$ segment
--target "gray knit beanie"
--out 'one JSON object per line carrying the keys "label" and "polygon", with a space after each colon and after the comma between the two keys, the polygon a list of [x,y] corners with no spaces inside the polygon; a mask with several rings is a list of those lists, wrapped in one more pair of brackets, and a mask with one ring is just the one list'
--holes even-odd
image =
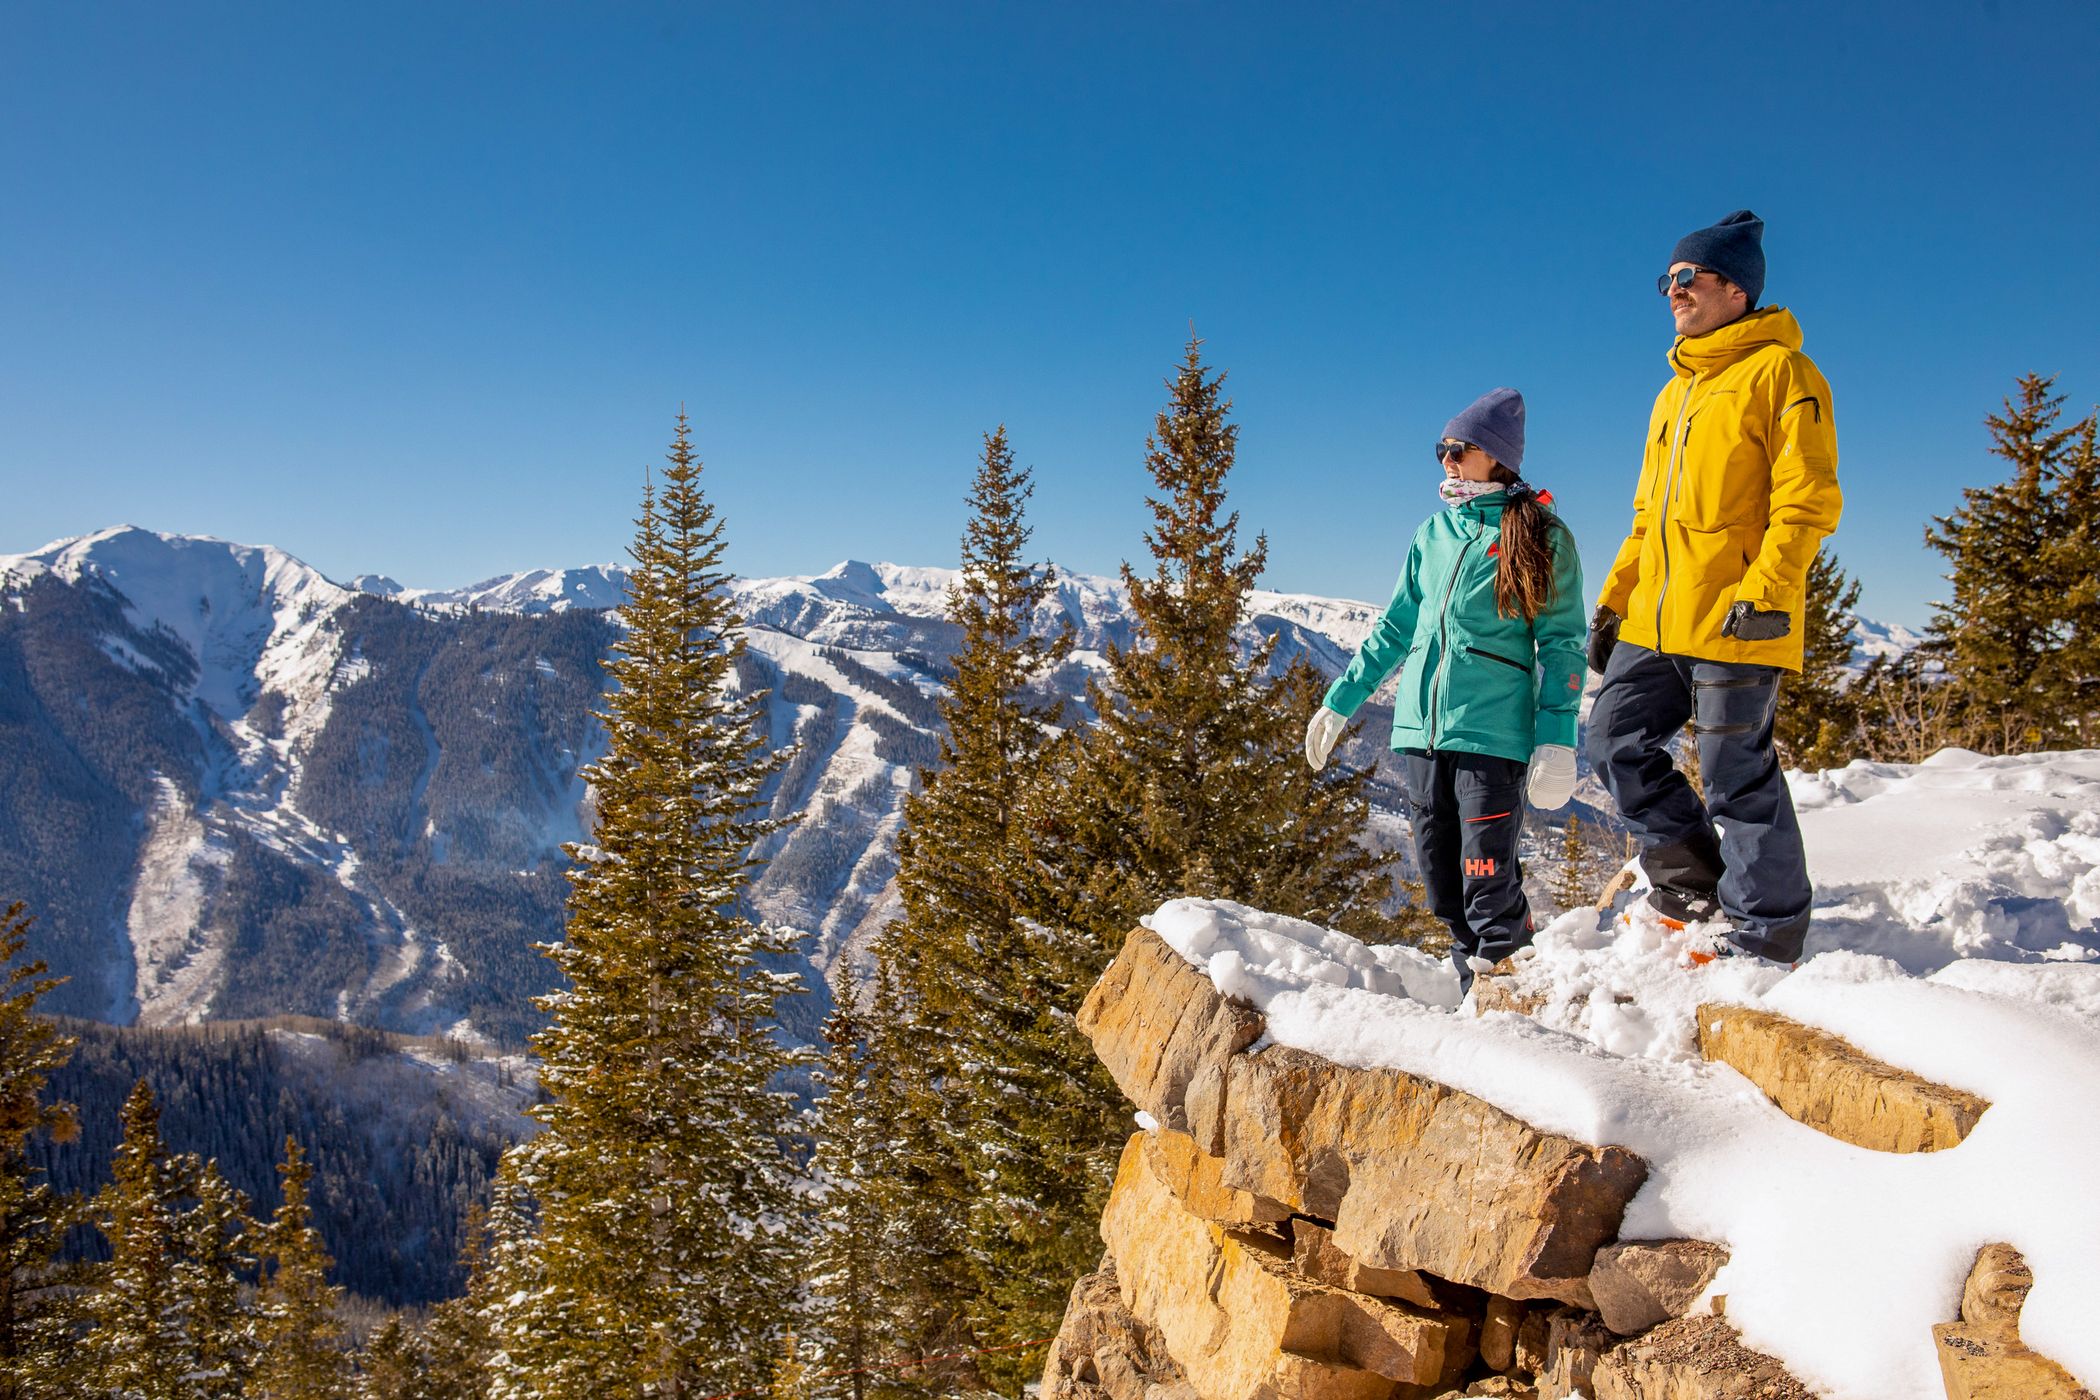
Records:
{"label": "gray knit beanie", "polygon": [[1513,472],[1520,472],[1525,443],[1525,404],[1518,390],[1504,387],[1495,389],[1482,396],[1446,424],[1443,437],[1471,443],[1482,448],[1501,465]]}

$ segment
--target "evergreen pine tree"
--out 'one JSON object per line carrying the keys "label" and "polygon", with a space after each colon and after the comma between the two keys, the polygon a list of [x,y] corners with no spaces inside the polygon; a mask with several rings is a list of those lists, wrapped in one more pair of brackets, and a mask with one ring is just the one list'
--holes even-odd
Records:
{"label": "evergreen pine tree", "polygon": [[723,528],[703,494],[687,421],[681,412],[659,494],[645,490],[606,710],[607,755],[587,771],[599,808],[591,843],[575,846],[565,943],[548,948],[569,986],[539,1001],[553,1023],[535,1038],[547,1101],[533,1110],[546,1129],[514,1160],[538,1213],[537,1287],[500,1308],[497,1332],[506,1363],[497,1393],[554,1397],[678,1397],[763,1385],[791,1315],[797,1260],[793,1102],[775,1084],[801,1058],[775,1037],[777,1001],[800,988],[794,974],[779,970],[795,949],[790,933],[758,925],[741,911],[754,842],[777,826],[758,815],[759,789],[778,763],[764,754],[757,694],[732,692],[742,631],[725,592]]}
{"label": "evergreen pine tree", "polygon": [[539,1395],[539,1378],[523,1371],[508,1348],[515,1338],[529,1346],[532,1339],[519,1334],[531,1325],[548,1290],[536,1205],[526,1183],[538,1175],[538,1152],[547,1137],[544,1133],[509,1150],[499,1166],[484,1227],[484,1251],[470,1277],[466,1301],[475,1308],[470,1318],[462,1320],[463,1362],[473,1361],[475,1341],[484,1341],[481,1391],[462,1389],[463,1394],[487,1395],[492,1400],[518,1400]]}
{"label": "evergreen pine tree", "polygon": [[437,1385],[429,1355],[416,1334],[397,1317],[390,1317],[372,1337],[359,1358],[359,1372],[354,1393],[358,1400],[452,1400],[449,1393]]}
{"label": "evergreen pine tree", "polygon": [[[952,1317],[921,1309],[929,1332],[902,1339],[908,1352],[951,1352],[971,1339],[996,1345],[1039,1336],[1044,1308],[1061,1307],[1065,1286],[1031,1241],[1067,1191],[1041,1093],[1044,1062],[1059,1076],[1088,1047],[1049,1011],[1030,913],[1038,905],[1028,806],[1062,707],[1034,699],[1033,687],[1070,649],[1069,629],[1043,634],[1036,617],[1055,586],[1051,569],[1027,561],[1030,472],[1016,467],[1003,427],[984,439],[947,616],[963,633],[954,680],[940,706],[944,725],[938,765],[907,800],[897,885],[905,913],[884,932],[877,956],[902,995],[892,1033],[909,1024],[916,1053],[899,1072],[901,1130],[926,1144],[918,1170],[926,1197],[910,1208],[925,1231],[914,1293],[947,1298]],[[1005,1369],[1040,1369],[1035,1357],[1000,1354]],[[958,1366],[927,1380],[957,1384],[969,1369]]]}
{"label": "evergreen pine tree", "polygon": [[808,1363],[803,1344],[797,1334],[789,1332],[781,1339],[767,1393],[768,1400],[816,1400],[814,1370]]}
{"label": "evergreen pine tree", "polygon": [[180,1165],[168,1156],[158,1129],[159,1111],[150,1087],[141,1079],[127,1099],[121,1116],[121,1137],[112,1161],[112,1181],[94,1199],[94,1221],[108,1243],[111,1258],[96,1272],[85,1305],[88,1324],[75,1357],[83,1390],[141,1400],[186,1400],[203,1392],[192,1379],[197,1360],[191,1309],[178,1275],[181,1260]]}
{"label": "evergreen pine tree", "polygon": [[964,1250],[967,1205],[956,1136],[942,1115],[953,1107],[952,1082],[941,1073],[941,1053],[929,1049],[926,1027],[900,989],[895,969],[886,958],[878,958],[868,1021],[870,1049],[864,1072],[872,1128],[887,1135],[876,1155],[882,1181],[872,1195],[876,1213],[884,1219],[885,1278],[875,1298],[882,1327],[876,1340],[891,1351],[876,1393],[948,1395],[977,1389],[981,1378],[968,1357],[899,1370],[896,1361],[966,1354],[978,1348],[970,1327],[970,1307],[975,1278]]}
{"label": "evergreen pine tree", "polygon": [[2058,709],[2075,746],[2086,749],[2100,742],[2100,409],[2093,411],[2077,427],[2058,464],[2052,494],[2057,528],[2045,555],[2044,566],[2058,593],[2060,614],[2065,629],[2054,675],[2059,687]]}
{"label": "evergreen pine tree", "polygon": [[1375,934],[1359,934],[1367,943],[1396,942],[1408,944],[1438,959],[1448,956],[1453,941],[1448,927],[1429,907],[1425,883],[1419,878],[1403,876],[1397,881],[1402,902],[1398,910],[1391,918],[1389,931]]}
{"label": "evergreen pine tree", "polygon": [[59,1195],[30,1168],[26,1143],[38,1131],[68,1141],[76,1129],[70,1106],[42,1103],[48,1077],[67,1062],[76,1043],[34,1012],[38,999],[60,984],[41,961],[22,961],[31,922],[18,902],[0,912],[0,1130],[0,1400],[40,1400],[60,1393],[58,1379],[65,1356],[71,1297],[57,1259],[65,1234],[78,1216],[74,1203]]}
{"label": "evergreen pine tree", "polygon": [[[1072,1021],[1081,1001],[1138,918],[1172,896],[1226,898],[1344,928],[1384,929],[1380,907],[1393,886],[1367,842],[1366,774],[1336,766],[1316,776],[1302,762],[1302,734],[1325,688],[1309,666],[1275,667],[1273,637],[1241,650],[1249,596],[1265,564],[1265,540],[1240,553],[1237,514],[1225,511],[1226,481],[1235,461],[1237,428],[1193,337],[1148,444],[1151,574],[1123,568],[1136,626],[1132,645],[1107,647],[1108,681],[1087,691],[1099,722],[1048,747],[1025,797],[1021,825],[1030,907],[1009,1005],[1016,1020],[1006,1056],[994,1061],[1015,1132],[989,1133],[991,1170],[976,1192],[977,1216],[998,1228],[979,1232],[986,1285],[979,1340],[998,1345],[1054,1333],[1072,1280],[1095,1263],[1094,1231],[1128,1122],[1122,1102]],[[982,1370],[1000,1389],[1012,1392],[1041,1357],[1026,1351],[987,1358]]]}
{"label": "evergreen pine tree", "polygon": [[1111,951],[1125,930],[1165,899],[1184,895],[1229,899],[1343,928],[1376,919],[1391,882],[1376,877],[1382,860],[1366,846],[1368,774],[1334,767],[1316,776],[1302,762],[1302,735],[1325,687],[1303,663],[1271,675],[1275,638],[1264,639],[1244,658],[1238,641],[1250,594],[1265,564],[1266,538],[1238,553],[1238,514],[1225,512],[1226,480],[1235,463],[1237,431],[1220,392],[1224,375],[1208,373],[1192,337],[1148,444],[1146,463],[1158,494],[1147,497],[1154,524],[1144,537],[1155,563],[1147,578],[1123,566],[1137,631],[1133,646],[1107,648],[1108,684],[1089,687],[1089,700],[1101,718],[1083,744],[1079,791],[1074,795],[1070,852],[1087,875],[1082,911]]}
{"label": "evergreen pine tree", "polygon": [[1592,877],[1595,861],[1588,831],[1577,814],[1571,814],[1565,822],[1559,860],[1553,874],[1551,892],[1554,901],[1563,912],[1588,907],[1595,899]]}
{"label": "evergreen pine tree", "polygon": [[1964,489],[1962,505],[1927,528],[1925,542],[1949,560],[1953,598],[1936,605],[1926,645],[1945,664],[1973,741],[1995,751],[2041,746],[2062,737],[2063,726],[2052,702],[2060,696],[2061,680],[2053,664],[2063,639],[2063,595],[2051,573],[2050,546],[2064,535],[2050,488],[2081,425],[2058,426],[2064,399],[2050,392],[2055,378],[2028,373],[2018,380],[2016,395],[1985,420],[1992,439],[1991,452],[2011,465],[2011,477],[1990,486]]}
{"label": "evergreen pine tree", "polygon": [[[431,1393],[442,1400],[483,1400],[487,1396],[495,1348],[490,1316],[498,1297],[499,1280],[493,1262],[498,1231],[497,1212],[502,1205],[515,1203],[516,1187],[499,1178],[492,1192],[495,1202],[489,1210],[475,1210],[468,1217],[461,1257],[467,1276],[466,1293],[433,1306],[422,1333],[421,1345]],[[513,1233],[524,1233],[521,1225]]]}
{"label": "evergreen pine tree", "polygon": [[1817,553],[1807,576],[1804,603],[1804,658],[1800,673],[1786,676],[1775,720],[1775,743],[1784,765],[1802,769],[1835,767],[1849,760],[1857,725],[1856,704],[1847,672],[1854,650],[1852,634],[1861,584],[1849,578],[1827,547]]}
{"label": "evergreen pine tree", "polygon": [[255,1321],[243,1301],[244,1280],[251,1275],[257,1261],[247,1252],[255,1234],[246,1199],[223,1178],[215,1163],[188,1157],[181,1160],[188,1173],[186,1188],[192,1203],[180,1221],[177,1287],[190,1309],[198,1393],[229,1397],[244,1395],[257,1351]]}
{"label": "evergreen pine tree", "polygon": [[248,1393],[264,1400],[338,1400],[348,1394],[349,1373],[344,1329],[336,1314],[343,1292],[326,1281],[332,1261],[315,1225],[308,1193],[313,1170],[297,1140],[287,1136],[284,1159],[278,1167],[283,1201],[257,1241],[265,1272],[255,1298],[257,1354]]}
{"label": "evergreen pine tree", "polygon": [[822,1194],[809,1266],[818,1354],[826,1371],[846,1372],[835,1392],[865,1400],[867,1368],[896,1352],[893,1278],[900,1262],[891,1255],[886,1232],[892,1218],[884,1204],[892,1189],[891,1139],[894,1128],[879,1084],[871,1085],[871,1045],[847,963],[842,958],[834,972],[833,1011],[825,1025],[826,1058],[816,1078],[823,1095],[816,1107],[814,1171]]}

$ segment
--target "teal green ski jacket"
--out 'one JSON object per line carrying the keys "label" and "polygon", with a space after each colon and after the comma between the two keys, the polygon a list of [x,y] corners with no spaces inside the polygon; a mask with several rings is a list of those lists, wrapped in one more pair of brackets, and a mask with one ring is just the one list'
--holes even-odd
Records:
{"label": "teal green ski jacket", "polygon": [[1571,533],[1563,527],[1551,531],[1556,591],[1551,602],[1532,622],[1498,615],[1494,595],[1503,494],[1497,493],[1438,511],[1418,528],[1390,603],[1351,663],[1325,694],[1325,707],[1350,717],[1397,666],[1400,670],[1391,743],[1394,749],[1456,750],[1526,761],[1539,744],[1574,745],[1586,669],[1584,595],[1580,563]]}

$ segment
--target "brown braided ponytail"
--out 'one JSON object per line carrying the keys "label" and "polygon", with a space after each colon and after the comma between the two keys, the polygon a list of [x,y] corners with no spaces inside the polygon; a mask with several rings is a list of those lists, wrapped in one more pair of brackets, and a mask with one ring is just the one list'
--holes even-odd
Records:
{"label": "brown braided ponytail", "polygon": [[1550,533],[1559,523],[1516,474],[1497,463],[1490,474],[1510,488],[1501,514],[1498,559],[1494,588],[1498,615],[1507,618],[1522,617],[1528,623],[1555,600],[1557,589]]}

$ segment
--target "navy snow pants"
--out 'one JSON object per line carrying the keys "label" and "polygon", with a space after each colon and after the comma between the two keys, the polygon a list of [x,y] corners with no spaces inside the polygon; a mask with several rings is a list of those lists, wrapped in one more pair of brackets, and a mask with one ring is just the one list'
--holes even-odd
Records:
{"label": "navy snow pants", "polygon": [[[1642,865],[1654,885],[1715,896],[1735,930],[1732,941],[1751,952],[1789,964],[1799,959],[1809,922],[1812,893],[1798,821],[1773,744],[1773,726],[1782,673],[1775,667],[1707,661],[1657,652],[1621,641],[1613,649],[1590,715],[1585,745],[1592,765],[1643,848]],[[1697,794],[1663,747],[1689,721],[1694,729],[1704,794]]]}
{"label": "navy snow pants", "polygon": [[1528,765],[1509,759],[1470,752],[1402,750],[1407,798],[1419,866],[1430,910],[1449,927],[1453,938],[1452,959],[1464,988],[1473,978],[1468,959],[1476,956],[1493,963],[1531,942],[1532,924],[1518,859],[1518,840],[1523,818],[1523,789]]}

